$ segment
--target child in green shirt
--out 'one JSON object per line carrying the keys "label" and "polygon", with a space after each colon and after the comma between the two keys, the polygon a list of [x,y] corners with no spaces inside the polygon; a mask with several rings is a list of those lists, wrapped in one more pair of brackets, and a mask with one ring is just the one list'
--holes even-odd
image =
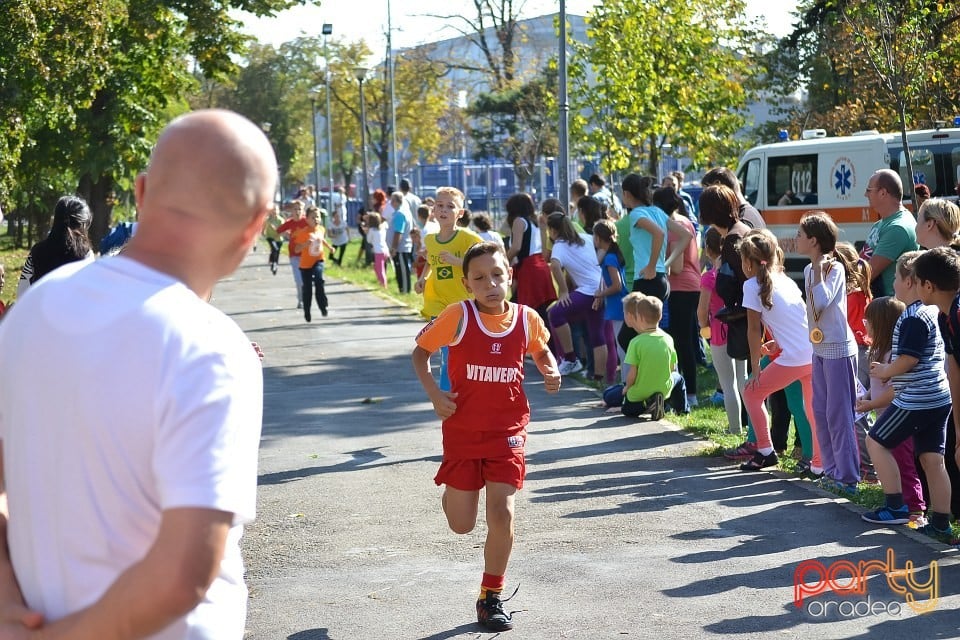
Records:
{"label": "child in green shirt", "polygon": [[665,412],[665,398],[669,396],[670,408],[677,413],[686,413],[690,410],[687,404],[686,387],[683,377],[677,372],[677,356],[672,338],[658,326],[662,317],[662,303],[658,298],[633,291],[624,298],[624,322],[638,333],[630,342],[626,353],[625,364],[630,366],[625,381],[625,393],[621,411],[625,416],[635,417],[648,412],[653,420],[661,420]]}

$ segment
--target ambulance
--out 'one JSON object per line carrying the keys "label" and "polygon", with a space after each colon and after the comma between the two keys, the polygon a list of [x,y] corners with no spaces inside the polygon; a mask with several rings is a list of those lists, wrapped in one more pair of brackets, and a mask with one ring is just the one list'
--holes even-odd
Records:
{"label": "ambulance", "polygon": [[758,209],[769,228],[777,237],[786,255],[786,270],[793,277],[802,277],[802,268],[809,260],[795,253],[797,227],[803,214],[810,211],[826,211],[840,227],[840,240],[853,243],[858,249],[863,245],[870,228],[879,218],[868,208],[865,192],[867,182],[875,171],[889,167],[899,173],[904,185],[904,205],[912,209],[913,184],[927,184],[933,197],[956,199],[956,188],[960,181],[960,118],[956,118],[953,128],[909,131],[907,135],[914,173],[913,179],[909,179],[901,134],[895,133],[861,132],[850,136],[828,137],[823,129],[803,131],[800,140],[757,146],[746,152],[739,163],[737,173],[746,199]]}

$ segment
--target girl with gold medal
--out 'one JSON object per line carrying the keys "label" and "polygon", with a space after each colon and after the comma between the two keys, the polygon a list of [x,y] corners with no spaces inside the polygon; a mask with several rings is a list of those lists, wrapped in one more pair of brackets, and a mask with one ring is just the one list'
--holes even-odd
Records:
{"label": "girl with gold medal", "polygon": [[839,233],[836,225],[825,212],[808,213],[801,221],[797,234],[797,251],[812,260],[804,271],[807,317],[812,348],[813,409],[816,434],[824,469],[822,484],[849,494],[856,493],[860,475],[859,449],[854,425],[855,419],[857,348],[855,337],[847,321],[847,272],[856,265],[846,265],[835,251]]}

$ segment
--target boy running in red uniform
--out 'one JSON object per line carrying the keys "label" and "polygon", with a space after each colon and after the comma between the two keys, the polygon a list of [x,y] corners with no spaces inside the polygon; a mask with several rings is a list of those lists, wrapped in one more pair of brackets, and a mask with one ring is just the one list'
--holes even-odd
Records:
{"label": "boy running in red uniform", "polygon": [[[446,485],[441,502],[451,530],[462,535],[471,532],[476,524],[480,490],[486,488],[486,516],[488,531],[484,549],[484,572],[476,608],[478,623],[495,632],[512,629],[511,615],[504,612],[500,596],[514,538],[514,497],[522,485],[525,474],[524,446],[530,410],[522,385],[524,356],[529,353],[543,376],[547,392],[556,394],[562,381],[555,360],[548,347],[549,334],[535,310],[509,302],[512,271],[501,246],[487,241],[472,246],[463,257],[464,284],[475,299],[449,305],[419,333],[413,356],[414,368],[439,417],[443,418],[443,460],[434,481]],[[449,346],[449,373],[452,391],[441,391],[429,370],[430,355],[444,346]]]}

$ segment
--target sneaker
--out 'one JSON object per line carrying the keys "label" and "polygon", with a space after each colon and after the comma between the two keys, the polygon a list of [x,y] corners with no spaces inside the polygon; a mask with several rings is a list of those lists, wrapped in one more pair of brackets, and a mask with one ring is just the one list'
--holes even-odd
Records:
{"label": "sneaker", "polygon": [[652,395],[648,401],[647,405],[647,409],[649,412],[652,420],[657,421],[661,420],[665,414],[665,407],[663,394],[658,392]]}
{"label": "sneaker", "polygon": [[765,468],[775,466],[779,463],[779,458],[775,452],[765,455],[757,451],[750,460],[741,464],[739,468],[742,471],[759,471]]}
{"label": "sneaker", "polygon": [[732,460],[743,460],[752,458],[757,451],[757,445],[752,442],[746,441],[735,448],[724,450],[723,455],[726,458]]}
{"label": "sneaker", "polygon": [[[806,459],[801,459],[797,464],[795,468],[796,472],[801,478],[813,480],[817,480],[825,476],[822,472],[818,473],[813,471],[811,461]],[[841,484],[833,480],[833,485]],[[833,486],[830,490],[835,490],[837,486]]]}
{"label": "sneaker", "polygon": [[910,520],[907,524],[907,526],[913,529],[919,529],[927,525],[928,521],[923,512],[921,510],[916,512],[910,512],[909,516]]}
{"label": "sneaker", "polygon": [[577,359],[572,361],[562,360],[561,361],[558,366],[558,372],[562,375],[568,375],[579,372],[583,369],[583,364]]}
{"label": "sneaker", "polygon": [[305,321],[309,323],[312,322],[311,312],[310,309],[304,309],[304,315]]}
{"label": "sneaker", "polygon": [[500,594],[488,590],[485,599],[478,599],[476,603],[477,621],[480,625],[493,631],[504,631],[513,629],[512,618],[512,613],[508,614],[504,611],[503,606],[504,601],[500,599]]}
{"label": "sneaker", "polygon": [[834,492],[837,493],[843,497],[852,498],[859,494],[858,483],[850,483],[836,482]]}
{"label": "sneaker", "polygon": [[902,508],[894,510],[884,506],[874,511],[865,513],[861,516],[864,521],[876,524],[894,525],[901,524],[906,524],[910,521],[908,508],[904,505]]}
{"label": "sneaker", "polygon": [[960,538],[954,530],[949,526],[945,531],[934,527],[931,522],[921,527],[918,527],[917,531],[932,538],[936,541],[949,546],[956,546],[960,545]]}
{"label": "sneaker", "polygon": [[710,403],[714,405],[723,405],[725,400],[724,399],[724,393],[717,391],[712,395],[710,399]]}
{"label": "sneaker", "polygon": [[690,408],[693,408],[699,406],[699,402],[696,394],[687,394],[687,403]]}
{"label": "sneaker", "polygon": [[302,301],[298,301],[297,305],[297,309],[302,309],[303,307]]}
{"label": "sneaker", "polygon": [[321,309],[321,313],[323,317],[327,317],[328,315],[328,309],[325,307]]}

